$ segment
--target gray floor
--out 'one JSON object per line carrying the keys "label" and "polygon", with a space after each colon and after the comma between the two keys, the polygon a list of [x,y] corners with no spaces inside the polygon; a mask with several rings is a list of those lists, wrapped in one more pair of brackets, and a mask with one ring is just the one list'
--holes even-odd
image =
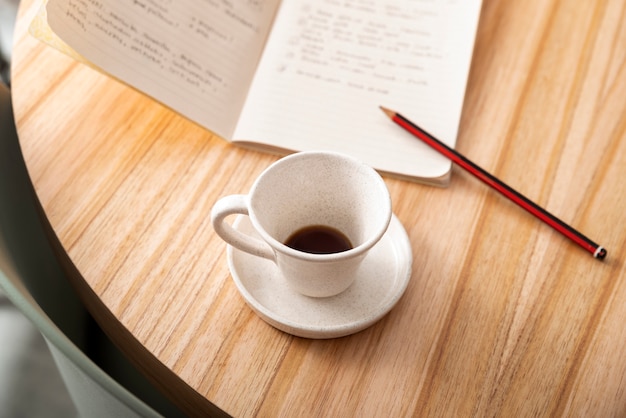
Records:
{"label": "gray floor", "polygon": [[42,337],[29,321],[18,311],[4,295],[0,292],[0,418],[34,418],[43,417],[50,418],[75,417],[77,414],[47,346]]}
{"label": "gray floor", "polygon": [[19,1],[17,0],[0,0],[0,76],[5,83],[9,81],[10,75],[8,70],[11,56],[11,50],[13,39],[13,30],[15,17]]}
{"label": "gray floor", "polygon": [[[77,414],[43,337],[25,317],[12,304],[0,290],[0,418],[57,418],[75,417]],[[8,65],[10,61],[13,29],[18,0],[0,0],[0,75],[5,83],[9,81]]]}

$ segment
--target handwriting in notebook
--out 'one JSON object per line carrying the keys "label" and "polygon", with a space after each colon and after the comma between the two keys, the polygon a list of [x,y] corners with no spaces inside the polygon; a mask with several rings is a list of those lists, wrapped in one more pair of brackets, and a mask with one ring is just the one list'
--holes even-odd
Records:
{"label": "handwriting in notebook", "polygon": [[411,1],[395,4],[375,2],[322,0],[305,2],[298,8],[292,34],[277,69],[277,73],[291,71],[301,77],[323,80],[330,84],[342,83],[356,90],[373,89],[378,93],[389,94],[395,85],[403,89],[407,85],[428,85],[432,69],[442,57],[440,38],[436,36],[436,29],[442,25],[442,14],[430,5],[421,1]]}

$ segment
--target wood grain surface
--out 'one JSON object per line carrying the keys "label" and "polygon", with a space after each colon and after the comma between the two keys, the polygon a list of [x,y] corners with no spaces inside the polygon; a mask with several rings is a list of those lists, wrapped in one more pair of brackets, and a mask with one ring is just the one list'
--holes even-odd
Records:
{"label": "wood grain surface", "polygon": [[463,154],[608,249],[608,258],[601,262],[462,171],[454,169],[450,187],[441,189],[385,177],[396,214],[407,230],[413,246],[413,274],[407,290],[397,306],[377,324],[355,335],[331,340],[311,340],[293,337],[269,326],[250,310],[229,276],[225,245],[213,231],[208,217],[213,203],[224,194],[246,193],[256,176],[278,157],[234,147],[137,92],[69,58],[29,36],[27,27],[36,11],[31,0],[23,0],[17,29],[13,70],[13,97],[22,150],[40,202],[63,250],[76,287],[100,323],[123,350],[191,416],[211,414],[211,402],[233,416],[356,416],[537,417],[541,416],[626,417],[626,89],[626,1],[533,0],[525,1],[484,1],[457,148]]}

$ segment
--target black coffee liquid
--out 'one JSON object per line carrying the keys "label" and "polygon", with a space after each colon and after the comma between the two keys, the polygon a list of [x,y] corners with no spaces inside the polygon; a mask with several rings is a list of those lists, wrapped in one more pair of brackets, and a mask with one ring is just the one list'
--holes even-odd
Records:
{"label": "black coffee liquid", "polygon": [[346,251],[352,249],[353,247],[348,238],[341,232],[334,228],[322,225],[312,225],[300,229],[295,232],[285,241],[285,245],[300,251],[317,254],[326,254]]}

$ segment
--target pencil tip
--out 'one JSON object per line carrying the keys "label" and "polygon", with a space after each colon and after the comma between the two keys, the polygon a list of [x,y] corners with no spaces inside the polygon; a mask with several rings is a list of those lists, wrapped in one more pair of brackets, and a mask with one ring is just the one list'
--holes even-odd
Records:
{"label": "pencil tip", "polygon": [[396,112],[382,106],[379,106],[380,108],[388,117],[392,119],[396,116]]}

